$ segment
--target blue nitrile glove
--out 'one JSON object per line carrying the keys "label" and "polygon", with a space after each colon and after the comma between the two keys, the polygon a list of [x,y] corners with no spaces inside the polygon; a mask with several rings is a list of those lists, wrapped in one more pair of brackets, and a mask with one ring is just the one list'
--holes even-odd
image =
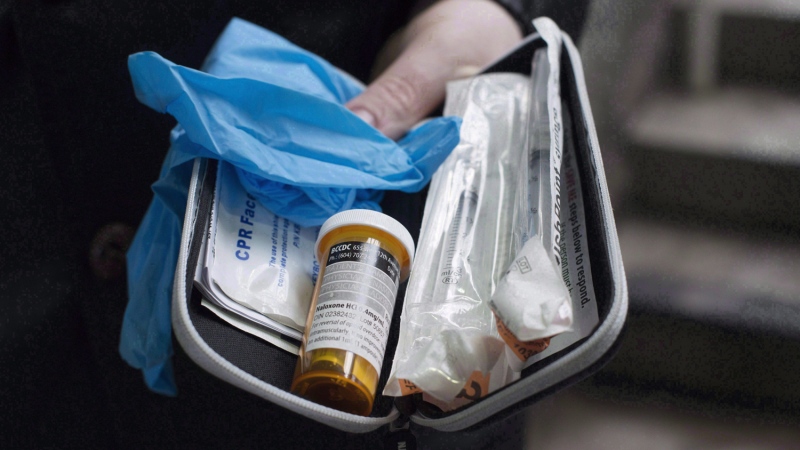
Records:
{"label": "blue nitrile glove", "polygon": [[269,31],[236,18],[226,28],[204,63],[203,72],[176,65],[149,51],[130,56],[129,66],[137,99],[154,109],[175,116],[179,123],[171,136],[172,143],[158,181],[153,186],[155,196],[128,253],[129,302],[123,322],[120,353],[130,365],[143,369],[148,386],[158,392],[174,395],[176,391],[170,363],[171,347],[170,300],[192,160],[200,156],[228,161],[235,166],[246,190],[258,198],[267,208],[304,226],[318,225],[336,212],[354,208],[378,209],[383,190],[394,189],[412,193],[422,188],[459,140],[459,118],[438,118],[423,124],[396,144],[342,106],[364,89],[358,82],[315,55],[301,49]]}
{"label": "blue nitrile glove", "polygon": [[459,118],[442,118],[427,122],[396,143],[346,109],[343,104],[364,90],[359,83],[316,56],[300,49],[274,34],[235,18],[225,31],[206,60],[203,72],[176,65],[151,52],[131,55],[129,65],[137,98],[155,110],[173,115],[184,129],[188,140],[198,145],[177,149],[188,157],[201,156],[227,160],[239,168],[240,179],[247,191],[261,200],[268,209],[303,226],[319,225],[334,213],[355,207],[377,209],[381,190],[392,189],[410,192],[418,191],[429,181],[429,177],[457,143]]}
{"label": "blue nitrile glove", "polygon": [[176,395],[176,388],[172,369],[171,326],[170,304],[175,266],[177,261],[181,231],[192,170],[192,162],[180,164],[175,159],[178,153],[170,149],[163,164],[159,180],[152,186],[155,195],[126,255],[127,263],[129,301],[124,315],[119,349],[122,356],[131,366],[142,369],[146,384],[154,391],[166,395]]}

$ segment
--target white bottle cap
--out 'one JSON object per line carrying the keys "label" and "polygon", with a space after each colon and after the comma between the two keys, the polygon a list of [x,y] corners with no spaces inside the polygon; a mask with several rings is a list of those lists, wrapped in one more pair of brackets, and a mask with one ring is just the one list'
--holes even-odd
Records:
{"label": "white bottle cap", "polygon": [[409,255],[410,260],[413,260],[415,250],[415,246],[412,238],[409,232],[403,225],[393,218],[385,214],[376,211],[363,209],[354,209],[341,212],[334,215],[324,222],[319,233],[315,248],[319,248],[320,240],[329,232],[340,227],[352,225],[364,225],[379,229],[392,235],[404,246]]}

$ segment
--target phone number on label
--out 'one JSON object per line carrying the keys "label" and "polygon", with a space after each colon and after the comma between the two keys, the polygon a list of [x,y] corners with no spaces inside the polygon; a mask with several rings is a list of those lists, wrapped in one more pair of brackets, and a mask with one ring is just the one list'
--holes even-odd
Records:
{"label": "phone number on label", "polygon": [[354,319],[356,318],[356,314],[352,312],[338,311],[327,311],[327,312],[316,314],[314,320],[325,318],[343,318]]}

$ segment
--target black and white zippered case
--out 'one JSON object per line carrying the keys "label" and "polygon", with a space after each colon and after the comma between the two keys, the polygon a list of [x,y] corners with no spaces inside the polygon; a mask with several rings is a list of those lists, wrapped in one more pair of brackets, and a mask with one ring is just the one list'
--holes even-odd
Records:
{"label": "black and white zippered case", "polygon": [[[408,397],[395,398],[380,395],[392,365],[388,360],[384,364],[372,414],[368,417],[357,416],[322,406],[289,393],[297,357],[226,324],[200,305],[202,296],[193,286],[195,272],[207,234],[217,172],[217,161],[201,159],[195,161],[189,194],[173,291],[172,322],[177,341],[195,363],[220,379],[286,409],[346,432],[365,433],[390,424],[429,427],[443,431],[455,431],[500,419],[590,375],[601,367],[613,354],[624,325],[627,311],[627,289],[618,238],[597,138],[578,50],[568,36],[562,34],[560,90],[564,125],[564,152],[574,152],[582,189],[591,274],[600,323],[590,335],[563,350],[524,369],[519,380],[469,405],[448,413],[443,413],[416,406]],[[530,75],[534,52],[548,44],[539,34],[534,34],[485,72],[512,72]],[[384,212],[394,216],[411,230],[418,230],[421,222],[421,206],[409,211],[408,205],[414,204],[407,195],[391,193],[384,202]],[[392,358],[397,344],[404,289],[400,290],[386,353],[387,360]]]}

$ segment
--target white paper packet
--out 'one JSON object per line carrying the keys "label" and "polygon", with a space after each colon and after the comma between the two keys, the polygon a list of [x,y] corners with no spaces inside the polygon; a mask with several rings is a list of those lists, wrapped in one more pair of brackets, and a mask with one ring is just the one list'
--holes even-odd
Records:
{"label": "white paper packet", "polygon": [[232,166],[220,161],[217,220],[214,241],[214,261],[209,273],[211,280],[231,299],[284,325],[300,331],[304,329],[314,285],[319,269],[314,250],[318,227],[304,228],[269,211],[243,189]]}
{"label": "white paper packet", "polygon": [[[561,205],[560,187],[551,185],[560,178],[552,179],[552,173],[559,174],[560,169],[553,170],[552,164],[557,164],[554,155],[562,153],[556,146],[562,142],[560,124],[551,128],[550,116],[557,113],[550,105],[560,102],[560,95],[551,88],[551,83],[559,78],[553,71],[548,59],[560,55],[549,48],[536,50],[533,61],[530,123],[527,147],[528,151],[521,161],[514,222],[515,226],[513,236],[515,257],[513,262],[492,296],[490,306],[513,337],[504,335],[506,342],[513,348],[520,341],[527,342],[551,337],[572,330],[572,307],[569,293],[558,267],[558,255],[547,250],[560,247],[560,233],[542,233],[551,227],[552,223],[557,223]],[[521,367],[531,353],[517,352],[520,362],[514,365]]]}

